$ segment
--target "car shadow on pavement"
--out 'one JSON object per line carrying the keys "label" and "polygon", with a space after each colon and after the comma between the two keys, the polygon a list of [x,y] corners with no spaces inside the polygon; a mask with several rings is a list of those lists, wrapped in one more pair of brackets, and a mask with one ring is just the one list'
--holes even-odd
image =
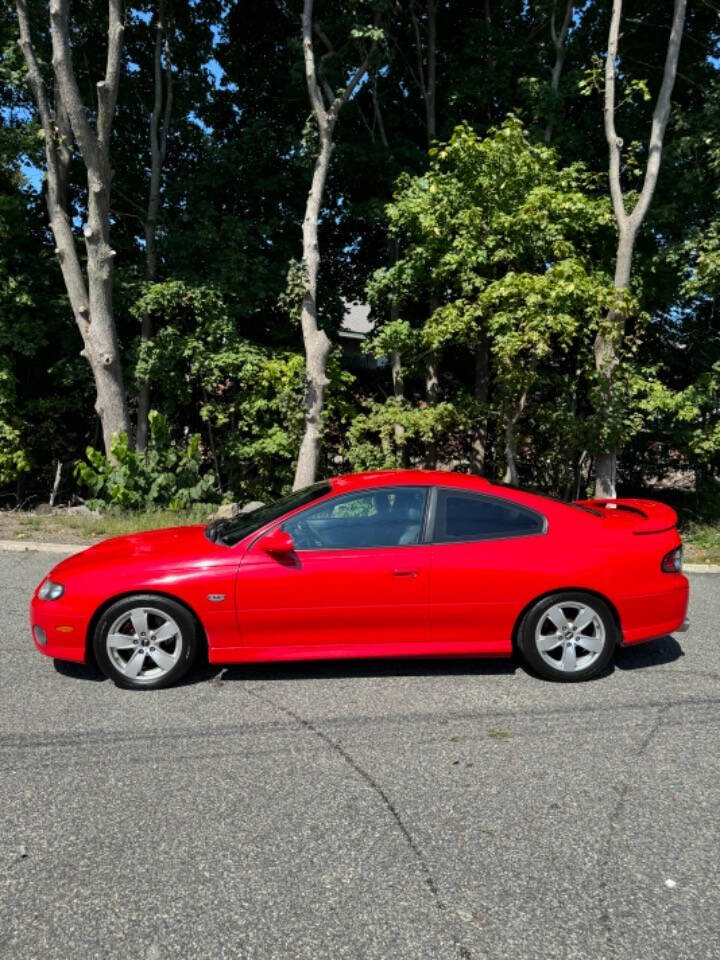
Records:
{"label": "car shadow on pavement", "polygon": [[632,670],[659,666],[674,662],[684,656],[684,651],[677,639],[669,634],[653,641],[618,649],[615,659],[615,666],[622,670]]}
{"label": "car shadow on pavement", "polygon": [[98,682],[106,681],[107,679],[103,673],[93,664],[88,664],[54,659],[53,664],[55,671],[63,676],[68,678]]}
{"label": "car shadow on pavement", "polygon": [[343,659],[308,661],[291,661],[267,663],[229,665],[222,668],[222,681],[260,681],[277,680],[348,679],[394,677],[513,675],[518,669],[518,663],[513,659],[469,658],[433,658],[381,659]]}
{"label": "car shadow on pavement", "polygon": [[[342,659],[307,661],[278,661],[270,663],[210,664],[202,659],[176,686],[182,686],[210,682],[242,681],[246,682],[276,680],[349,679],[395,677],[416,677],[513,675],[522,668],[517,658],[508,659],[494,658],[403,658],[379,659]],[[618,649],[614,660],[594,680],[601,680],[612,674],[615,669],[630,670],[651,668],[671,663],[684,656],[684,651],[676,639],[669,634],[652,642]],[[95,665],[53,660],[55,671],[68,679],[102,682],[107,679]],[[524,670],[536,679],[541,679],[528,670]]]}

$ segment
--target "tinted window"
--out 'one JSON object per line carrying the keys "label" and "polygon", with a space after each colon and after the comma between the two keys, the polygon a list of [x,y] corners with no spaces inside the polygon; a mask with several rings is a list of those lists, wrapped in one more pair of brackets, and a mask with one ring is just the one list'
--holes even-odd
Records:
{"label": "tinted window", "polygon": [[425,508],[426,488],[401,487],[395,488],[366,490],[334,498],[289,519],[282,527],[292,536],[297,550],[355,548],[413,545],[420,542]]}
{"label": "tinted window", "polygon": [[438,496],[434,534],[433,539],[437,542],[470,541],[510,536],[527,535],[542,532],[544,519],[534,512],[497,498],[452,491],[440,490]]}
{"label": "tinted window", "polygon": [[205,529],[209,539],[218,541],[227,545],[234,545],[263,526],[291,511],[322,497],[331,492],[330,484],[324,481],[301,489],[269,505],[264,505],[249,512],[240,514],[230,519],[216,520]]}

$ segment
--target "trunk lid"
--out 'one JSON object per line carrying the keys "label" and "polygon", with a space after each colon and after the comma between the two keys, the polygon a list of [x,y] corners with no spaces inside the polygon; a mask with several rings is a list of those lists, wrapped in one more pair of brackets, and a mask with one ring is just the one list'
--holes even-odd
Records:
{"label": "trunk lid", "polygon": [[585,508],[593,512],[607,524],[616,529],[624,529],[636,535],[645,535],[665,532],[674,529],[677,523],[677,513],[670,507],[657,501],[635,498],[619,498],[615,499],[591,499],[575,501],[575,505]]}

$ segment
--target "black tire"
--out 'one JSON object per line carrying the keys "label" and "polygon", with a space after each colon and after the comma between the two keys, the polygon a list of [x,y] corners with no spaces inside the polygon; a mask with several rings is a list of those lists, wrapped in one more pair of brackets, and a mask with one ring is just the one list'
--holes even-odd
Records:
{"label": "black tire", "polygon": [[[110,605],[103,613],[96,626],[92,642],[96,661],[102,672],[119,686],[128,689],[157,689],[173,685],[185,675],[194,662],[198,649],[198,628],[194,617],[184,606],[169,598],[151,594],[136,594],[121,599]],[[112,628],[114,637],[126,637],[128,642],[116,650],[107,641]],[[168,640],[154,641],[165,632],[171,634]],[[140,673],[134,677],[130,675],[140,662]],[[145,631],[136,630],[135,623],[146,626]]]}
{"label": "black tire", "polygon": [[[560,682],[579,682],[592,678],[604,670],[613,656],[618,640],[618,627],[608,604],[595,595],[579,591],[565,591],[538,600],[526,613],[519,626],[517,637],[519,650],[530,669],[544,678]],[[576,628],[591,611],[594,616],[584,631]],[[568,627],[558,627],[555,621],[564,618]],[[587,666],[582,665],[583,659],[588,660]],[[581,609],[589,612],[581,616]],[[544,656],[538,644],[544,647]],[[558,628],[553,636],[552,627]]]}

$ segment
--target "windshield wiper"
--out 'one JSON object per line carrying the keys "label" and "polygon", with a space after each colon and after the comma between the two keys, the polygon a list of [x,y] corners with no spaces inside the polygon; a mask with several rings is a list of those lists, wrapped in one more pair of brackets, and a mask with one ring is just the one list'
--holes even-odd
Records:
{"label": "windshield wiper", "polygon": [[212,522],[206,527],[205,532],[206,537],[212,542],[223,542],[221,536],[223,530],[225,530],[230,523],[230,520],[226,518],[221,518]]}

